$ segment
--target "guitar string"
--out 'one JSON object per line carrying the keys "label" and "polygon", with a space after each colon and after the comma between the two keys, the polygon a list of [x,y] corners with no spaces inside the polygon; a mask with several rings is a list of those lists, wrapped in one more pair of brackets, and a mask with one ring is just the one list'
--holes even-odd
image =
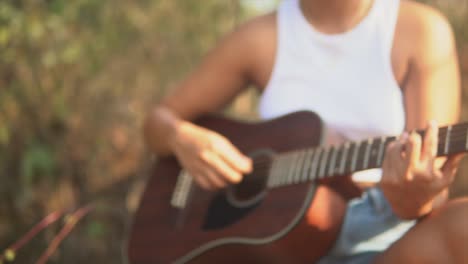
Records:
{"label": "guitar string", "polygon": [[[310,156],[309,158],[313,158],[313,156],[317,154],[315,152],[312,156],[310,153],[312,151],[319,148],[330,151],[334,149],[335,152],[343,152],[345,144],[339,144],[341,145],[326,148],[323,147],[307,148],[285,152],[279,154],[272,159],[269,157],[261,157],[254,160],[254,168],[259,169],[263,166],[267,168],[276,160],[284,158],[288,155],[293,155],[297,156],[304,151],[303,155]],[[466,128],[468,124],[462,124],[453,126],[450,132],[450,147],[449,145],[451,151],[460,151],[465,150],[467,137]],[[438,149],[445,146],[445,142],[446,135],[449,130],[446,127],[439,130],[439,138]],[[353,144],[357,145],[368,144],[369,140],[365,141],[357,142],[346,142],[346,144]],[[384,141],[393,141],[397,137],[387,137]],[[380,140],[381,138],[370,140],[374,143],[376,140]],[[463,145],[457,145],[463,143]],[[393,138],[392,140],[388,139]],[[456,144],[455,146],[452,144]],[[456,147],[460,146],[460,148]]]}
{"label": "guitar string", "polygon": [[[455,131],[455,129],[459,130],[462,127],[458,127],[456,128],[452,128],[452,130],[450,138],[450,143],[463,143],[458,141],[460,140],[466,140],[466,135],[467,135],[466,131]],[[277,154],[277,155],[282,156],[290,154],[294,154],[300,151],[305,150],[313,149],[317,148],[328,149],[327,147],[313,147],[311,148],[307,148],[295,150],[288,151]],[[438,147],[443,146],[445,146],[445,141],[446,133],[439,133],[439,140]],[[368,139],[363,141],[350,142],[346,142],[346,144],[357,144],[362,145],[363,143],[366,144],[368,143]],[[336,149],[341,149],[345,143],[344,143],[334,147],[338,148]],[[386,138],[387,140],[391,138],[393,138],[391,141],[395,140],[397,138],[393,136],[391,136]],[[382,138],[375,138],[371,141],[374,142],[375,140],[379,140]]]}
{"label": "guitar string", "polygon": [[[269,164],[275,161],[276,160],[283,159],[288,155],[298,155],[300,151],[301,150],[295,150],[293,151],[276,154],[276,157],[271,158],[267,157],[263,160],[253,158],[253,166],[256,167],[261,165],[264,163]],[[461,143],[466,143],[466,135],[462,137],[464,138],[458,138],[450,141],[450,150],[454,150],[459,151],[463,150],[466,148],[465,144],[462,145]],[[330,150],[332,148],[317,147],[313,148],[302,149],[306,151],[311,151],[315,149],[326,149]],[[335,152],[338,151],[343,151],[342,146],[339,146],[335,148]],[[440,143],[439,145],[438,143],[438,148],[446,146],[445,145],[445,143]],[[460,146],[460,149],[456,148]]]}
{"label": "guitar string", "polygon": [[[330,151],[334,150],[342,155],[346,144],[353,144],[361,146],[363,144],[373,143],[382,138],[373,138],[371,141],[367,140],[356,142],[346,142],[337,146],[304,148],[299,150],[294,150],[277,154],[277,157],[267,157],[263,156],[253,159],[254,172],[263,175],[268,176],[272,174],[271,168],[274,162],[283,159],[287,156],[293,156],[295,160],[299,159],[301,153],[303,155],[302,159],[313,159],[315,155],[320,154],[325,150]],[[467,150],[468,142],[467,131],[468,124],[453,125],[450,131],[449,145],[450,152],[459,152]],[[316,167],[314,176],[312,178],[310,172],[305,180],[303,177],[297,178],[302,174],[311,170],[311,164],[306,166],[303,161],[301,165],[288,171],[293,171],[295,175],[280,175],[281,178],[286,178],[286,180],[273,186],[268,180],[267,183],[268,187],[278,187],[284,185],[289,184],[293,181],[298,182],[302,182],[312,180],[316,180],[319,178],[317,173],[320,166]],[[447,127],[439,129],[438,139],[439,137],[438,149],[444,148],[446,143],[445,141],[448,131]],[[390,142],[396,140],[395,136],[391,136],[386,138],[381,142],[385,142],[385,147]],[[325,169],[329,170],[329,162],[328,157],[325,163]],[[337,175],[336,173],[327,174],[323,177],[329,177]],[[416,131],[421,134],[426,132],[424,131]],[[317,149],[322,149],[318,153]],[[349,163],[345,160],[345,164]],[[291,165],[287,167],[293,167]]]}
{"label": "guitar string", "polygon": [[[462,141],[466,140],[467,134],[465,131],[456,131],[452,130],[450,138],[450,145],[452,145],[455,143],[464,143],[460,141]],[[291,154],[295,154],[298,152],[302,151],[306,151],[317,148],[327,149],[327,147],[313,147],[311,148],[307,148],[295,150],[288,151],[277,154],[277,155],[282,156],[288,155]],[[342,149],[345,144],[357,144],[362,145],[362,143],[367,144],[369,143],[366,139],[365,141],[355,142],[348,142],[335,146],[334,147],[339,150]],[[440,134],[439,137],[438,147],[445,146],[445,139],[446,135],[444,135],[445,133],[444,134]],[[376,140],[380,140],[380,138],[378,138],[371,141],[375,142]],[[387,138],[391,138],[393,137],[389,137]]]}
{"label": "guitar string", "polygon": [[[264,159],[258,158],[259,159],[254,159],[254,168],[256,173],[267,175],[272,172],[268,171],[271,169],[272,164],[272,160],[267,157],[261,157]],[[284,177],[298,181],[303,181],[303,179],[298,179],[299,174],[306,172],[303,170],[309,171],[311,165],[307,166],[301,165],[303,166],[298,166],[301,168],[296,168],[292,171],[296,171],[295,175],[284,175],[280,177]],[[465,146],[458,145],[462,147],[454,151],[462,151],[467,150]],[[451,143],[462,143],[460,139],[460,138],[456,140],[451,141]],[[466,136],[463,136],[463,143],[466,143]],[[331,176],[336,175],[336,173],[332,173],[331,175],[328,174],[324,176]],[[291,153],[291,155],[299,155],[299,151],[298,153]],[[328,168],[329,164],[325,164],[325,168],[330,169]],[[290,180],[285,182],[285,184],[289,183],[292,181]],[[313,156],[312,154],[310,158],[314,157]],[[315,180],[318,177],[314,177]],[[305,152],[309,151],[311,150],[305,150],[307,151]],[[307,153],[304,155],[308,155]],[[295,157],[296,159],[299,157]],[[282,185],[284,184],[279,184]]]}

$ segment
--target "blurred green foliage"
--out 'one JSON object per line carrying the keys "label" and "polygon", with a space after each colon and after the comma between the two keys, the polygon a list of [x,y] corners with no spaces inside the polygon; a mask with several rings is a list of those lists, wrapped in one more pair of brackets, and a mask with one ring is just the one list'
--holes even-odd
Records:
{"label": "blurred green foliage", "polygon": [[86,231],[89,236],[94,239],[97,238],[101,237],[105,234],[106,230],[106,228],[104,224],[96,221],[92,221],[94,222],[90,222],[87,226],[87,231]]}
{"label": "blurred green foliage", "polygon": [[21,175],[23,179],[22,184],[26,186],[31,186],[33,182],[33,177],[36,175],[52,176],[54,171],[55,165],[54,153],[49,150],[49,146],[35,144],[28,147],[23,155],[21,167]]}
{"label": "blurred green foliage", "polygon": [[[158,98],[180,75],[185,74],[221,34],[233,28],[240,13],[238,1],[207,0],[202,3],[194,0],[3,0],[0,3],[0,183],[0,250],[5,248],[45,215],[53,210],[76,207],[90,201],[100,201],[111,204],[118,214],[98,213],[99,217],[88,217],[81,229],[64,244],[63,254],[57,254],[52,261],[58,263],[117,263],[123,261],[119,252],[124,237],[125,225],[129,218],[125,201],[128,189],[143,163],[143,148],[139,138],[139,121],[147,106]],[[17,263],[31,263],[36,260],[58,229],[55,225],[18,252]],[[88,252],[79,254],[72,249],[84,248]],[[113,248],[114,258],[108,256]]]}

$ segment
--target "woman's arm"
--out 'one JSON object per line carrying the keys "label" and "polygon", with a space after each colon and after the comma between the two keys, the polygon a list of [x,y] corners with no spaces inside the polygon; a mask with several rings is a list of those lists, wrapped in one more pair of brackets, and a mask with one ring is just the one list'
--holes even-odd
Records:
{"label": "woman's arm", "polygon": [[243,25],[239,29],[228,35],[207,55],[199,66],[154,108],[150,112],[147,116],[144,129],[147,144],[154,152],[160,155],[175,154],[181,163],[202,187],[209,189],[224,187],[228,183],[240,182],[242,174],[248,173],[251,168],[251,160],[245,156],[223,136],[195,125],[189,121],[203,114],[219,110],[231,100],[254,79],[254,68],[258,60],[258,50],[263,41],[269,41],[258,36],[265,35],[265,31],[274,28],[274,15],[270,14],[253,20]]}
{"label": "woman's arm", "polygon": [[[453,180],[460,156],[435,159],[437,148],[437,125],[453,124],[458,120],[460,109],[460,79],[454,37],[450,26],[444,17],[434,10],[414,2],[402,2],[400,28],[412,34],[402,34],[407,39],[403,42],[408,45],[408,65],[403,88],[406,117],[406,131],[428,127],[429,131],[423,139],[415,133],[403,134],[401,139],[388,146],[384,166],[384,172],[381,185],[384,192],[394,210],[400,217],[409,219],[419,217],[428,213],[442,200],[447,197],[449,185]],[[429,120],[437,121],[431,126],[427,125]]]}

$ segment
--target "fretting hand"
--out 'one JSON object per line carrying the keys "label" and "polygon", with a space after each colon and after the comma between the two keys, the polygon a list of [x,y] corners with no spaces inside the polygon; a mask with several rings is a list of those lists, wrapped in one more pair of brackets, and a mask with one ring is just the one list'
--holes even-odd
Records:
{"label": "fretting hand", "polygon": [[400,138],[390,143],[387,147],[383,165],[383,175],[380,185],[386,197],[397,215],[405,219],[413,219],[423,216],[431,211],[434,207],[439,196],[444,194],[453,180],[456,173],[457,166],[463,155],[458,155],[452,156],[446,159],[441,167],[436,159],[438,140],[438,129],[435,122],[431,122],[423,138],[415,132],[407,133],[403,133]]}

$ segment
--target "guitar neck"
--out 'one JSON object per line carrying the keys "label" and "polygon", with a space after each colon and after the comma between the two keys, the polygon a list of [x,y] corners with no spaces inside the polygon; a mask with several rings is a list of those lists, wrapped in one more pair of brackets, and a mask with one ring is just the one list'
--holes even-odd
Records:
{"label": "guitar neck", "polygon": [[[395,135],[388,137],[372,138],[358,142],[347,142],[337,146],[311,148],[293,151],[277,154],[270,164],[270,170],[268,184],[269,187],[277,187],[301,182],[317,180],[332,176],[347,175],[359,171],[376,168],[380,168],[384,159],[385,151],[387,145],[396,139]],[[464,152],[468,150],[468,123],[463,123],[439,128],[437,156],[444,156]],[[416,132],[423,136],[425,133],[424,129]]]}

